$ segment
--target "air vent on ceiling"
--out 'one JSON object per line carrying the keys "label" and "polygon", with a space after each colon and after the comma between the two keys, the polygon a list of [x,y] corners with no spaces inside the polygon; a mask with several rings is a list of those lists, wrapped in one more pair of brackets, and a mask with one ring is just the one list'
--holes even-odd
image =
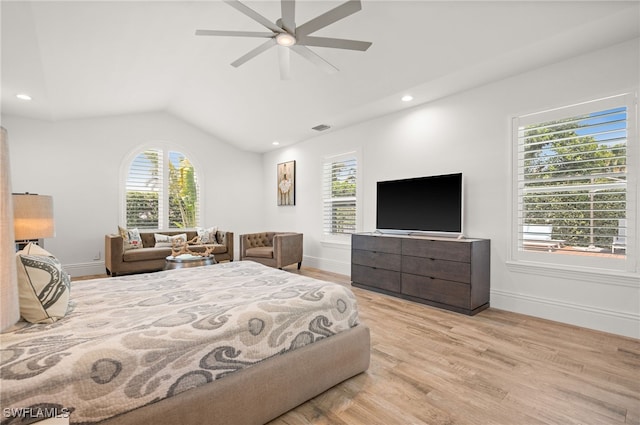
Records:
{"label": "air vent on ceiling", "polygon": [[325,124],[321,124],[311,128],[314,130],[319,131],[324,131],[329,129],[330,127],[330,126]]}

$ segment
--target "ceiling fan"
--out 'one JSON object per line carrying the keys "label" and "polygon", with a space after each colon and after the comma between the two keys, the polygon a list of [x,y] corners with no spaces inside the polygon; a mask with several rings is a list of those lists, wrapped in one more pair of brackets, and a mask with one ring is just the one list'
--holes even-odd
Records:
{"label": "ceiling fan", "polygon": [[338,69],[306,46],[337,48],[350,50],[365,51],[371,46],[371,42],[333,38],[311,36],[311,34],[331,24],[357,12],[362,8],[360,0],[350,0],[316,17],[301,25],[296,26],[295,19],[295,0],[281,0],[281,9],[282,17],[274,23],[244,4],[237,0],[223,0],[229,5],[267,28],[270,32],[203,30],[196,30],[196,35],[209,36],[231,36],[268,38],[268,40],[231,63],[233,67],[238,67],[263,52],[274,46],[278,46],[280,73],[281,79],[288,79],[290,75],[290,54],[291,50],[313,63],[328,73],[337,73]]}

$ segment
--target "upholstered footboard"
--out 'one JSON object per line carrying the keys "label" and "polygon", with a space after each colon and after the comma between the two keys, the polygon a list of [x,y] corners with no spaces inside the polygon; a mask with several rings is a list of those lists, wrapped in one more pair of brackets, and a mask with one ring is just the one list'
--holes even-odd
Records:
{"label": "upholstered footboard", "polygon": [[256,425],[264,424],[343,381],[368,369],[370,358],[370,335],[368,327],[361,324],[348,330],[279,356],[275,356],[251,367],[241,370],[209,384],[185,391],[175,396],[104,421],[102,425],[129,425],[138,424],[173,425],[229,424]]}

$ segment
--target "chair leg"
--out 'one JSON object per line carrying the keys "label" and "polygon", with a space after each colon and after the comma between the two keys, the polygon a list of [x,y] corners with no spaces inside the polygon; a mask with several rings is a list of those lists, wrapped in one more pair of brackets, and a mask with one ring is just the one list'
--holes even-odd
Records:
{"label": "chair leg", "polygon": [[298,262],[298,267],[297,267],[299,271],[301,268],[301,263],[303,262]]}

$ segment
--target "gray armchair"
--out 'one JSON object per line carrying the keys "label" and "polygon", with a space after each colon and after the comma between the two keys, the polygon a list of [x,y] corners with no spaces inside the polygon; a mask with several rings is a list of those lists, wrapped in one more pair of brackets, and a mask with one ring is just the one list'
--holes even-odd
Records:
{"label": "gray armchair", "polygon": [[244,234],[239,236],[240,250],[240,260],[252,260],[272,267],[276,267],[280,269],[285,266],[296,263],[300,270],[303,256],[303,233],[279,232],[263,232],[261,233]]}

